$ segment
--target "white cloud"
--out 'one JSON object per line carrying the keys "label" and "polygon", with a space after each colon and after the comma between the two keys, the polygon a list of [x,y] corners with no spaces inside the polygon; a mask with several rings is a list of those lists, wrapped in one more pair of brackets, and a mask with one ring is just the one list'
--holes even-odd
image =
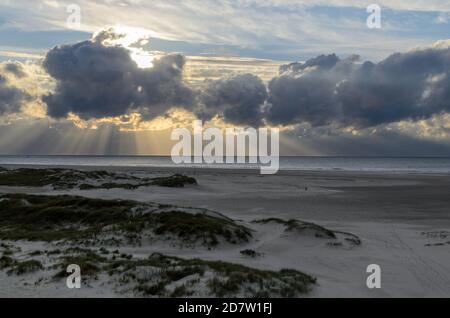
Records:
{"label": "white cloud", "polygon": [[[397,33],[389,33],[389,27],[395,23],[386,23],[382,30],[368,32],[365,22],[365,7],[374,1],[346,0],[232,0],[214,1],[192,0],[154,0],[150,1],[130,0],[104,0],[100,1],[74,0],[48,1],[0,1],[0,11],[15,21],[15,25],[28,30],[66,29],[67,4],[77,3],[81,9],[81,31],[94,32],[109,25],[122,25],[142,28],[150,33],[152,37],[190,42],[229,45],[254,49],[260,49],[266,45],[271,44],[273,52],[279,49],[285,52],[292,51],[292,55],[302,56],[320,52],[357,53],[369,58],[381,59],[389,53],[418,45],[424,45],[428,39],[403,37]],[[414,10],[446,12],[450,10],[450,2],[439,0],[391,1],[379,0],[376,2],[384,8],[409,11]],[[329,14],[312,12],[311,8],[317,5],[331,7],[350,7],[362,9],[362,16],[336,14],[331,19]],[[396,26],[397,30],[401,27],[401,20]]]}

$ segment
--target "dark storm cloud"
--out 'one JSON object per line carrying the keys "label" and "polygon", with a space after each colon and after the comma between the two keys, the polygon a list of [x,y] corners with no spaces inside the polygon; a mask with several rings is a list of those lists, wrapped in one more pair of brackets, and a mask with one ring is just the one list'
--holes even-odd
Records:
{"label": "dark storm cloud", "polygon": [[145,106],[148,105],[152,107],[141,107],[140,111],[146,119],[152,118],[165,112],[172,106],[179,106],[189,109],[194,102],[195,96],[195,92],[185,84],[183,80],[182,74],[185,63],[185,57],[181,55],[168,55],[157,60],[153,61],[153,67],[149,70],[145,70],[139,69],[136,78],[138,85],[142,87],[143,101],[140,103]]}
{"label": "dark storm cloud", "polygon": [[332,120],[336,117],[337,110],[334,106],[333,92],[335,87],[335,83],[327,78],[315,77],[304,77],[296,78],[288,76],[281,76],[270,81],[269,86],[270,96],[269,101],[270,106],[267,119],[272,123],[284,125],[305,122],[311,123],[314,126],[325,125],[330,124]]}
{"label": "dark storm cloud", "polygon": [[27,93],[20,89],[10,85],[8,85],[6,78],[0,74],[0,115],[4,115],[7,114],[20,112],[23,104],[31,99],[31,96]]}
{"label": "dark storm cloud", "polygon": [[219,113],[225,121],[235,124],[240,124],[258,126],[261,124],[262,114],[262,106],[267,98],[267,93],[266,88],[262,80],[258,77],[251,74],[243,74],[232,77],[213,81],[208,81],[206,87],[202,92],[200,97],[201,103],[204,107],[198,113],[201,118],[208,119]]}
{"label": "dark storm cloud", "polygon": [[310,60],[303,64],[295,63],[280,68],[281,75],[271,80],[269,84],[269,109],[267,115],[268,122],[285,125],[307,122],[314,126],[327,125],[333,123],[344,126],[368,127],[410,119],[415,120],[428,118],[436,114],[450,111],[450,49],[428,49],[408,52],[403,54],[395,53],[376,65],[370,62],[358,63],[355,56],[345,60],[338,59],[335,55],[323,56]]}
{"label": "dark storm cloud", "polygon": [[308,123],[314,127],[323,126],[364,128],[406,120],[427,119],[434,115],[450,111],[450,49],[433,48],[413,51],[403,54],[397,53],[376,64],[369,62],[361,63],[356,55],[342,60],[334,54],[318,56],[303,63],[291,63],[280,68],[280,75],[270,80],[267,87],[259,77],[251,74],[243,74],[205,82],[201,90],[195,91],[183,81],[184,56],[178,55],[168,55],[154,61],[152,68],[140,69],[130,57],[130,51],[122,47],[104,44],[109,40],[119,39],[121,35],[107,30],[100,33],[91,41],[57,47],[49,51],[44,62],[45,69],[58,82],[55,91],[44,98],[50,117],[62,118],[73,112],[84,119],[99,118],[124,115],[132,111],[140,112],[144,119],[150,119],[166,113],[169,108],[176,106],[192,111],[200,118],[207,120],[217,115],[232,124],[258,126],[264,123],[282,125]]}
{"label": "dark storm cloud", "polygon": [[66,117],[70,111],[84,119],[99,118],[124,115],[131,111],[139,111],[148,118],[162,114],[172,106],[187,106],[193,102],[193,92],[183,83],[182,73],[185,62],[184,56],[178,55],[168,55],[154,61],[154,67],[147,69],[140,69],[131,58],[129,51],[122,47],[116,46],[106,46],[96,41],[87,41],[76,44],[60,46],[53,49],[48,52],[44,61],[44,68],[58,82],[55,92],[44,97],[44,101],[47,105],[47,111],[50,116],[56,118]]}

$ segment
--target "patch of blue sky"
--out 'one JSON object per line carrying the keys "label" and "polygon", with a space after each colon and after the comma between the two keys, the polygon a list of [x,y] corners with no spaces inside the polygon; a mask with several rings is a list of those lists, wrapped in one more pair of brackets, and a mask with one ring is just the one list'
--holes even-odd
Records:
{"label": "patch of blue sky", "polygon": [[0,29],[0,42],[2,46],[6,46],[19,48],[42,49],[48,49],[57,45],[73,43],[91,38],[91,34],[83,32],[68,30],[42,31],[27,31],[19,29],[8,28],[6,29]]}

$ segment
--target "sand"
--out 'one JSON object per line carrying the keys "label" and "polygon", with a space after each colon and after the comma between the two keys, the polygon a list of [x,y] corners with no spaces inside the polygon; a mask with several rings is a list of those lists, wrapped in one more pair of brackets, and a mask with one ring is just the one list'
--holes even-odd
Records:
{"label": "sand", "polygon": [[[261,176],[256,171],[220,169],[114,168],[138,174],[153,175],[182,172],[197,179],[199,185],[177,189],[154,187],[146,187],[131,191],[122,189],[83,191],[54,191],[50,189],[0,187],[0,193],[15,192],[54,194],[70,193],[94,198],[129,199],[212,209],[229,217],[249,224],[252,220],[273,217],[285,219],[297,219],[315,223],[333,230],[350,232],[360,237],[363,244],[352,248],[328,246],[319,240],[288,235],[278,226],[273,224],[265,226],[252,225],[258,232],[255,240],[245,246],[263,254],[262,258],[246,258],[238,253],[243,247],[226,246],[212,251],[187,249],[183,250],[166,246],[145,246],[128,250],[135,255],[144,255],[156,251],[171,255],[235,262],[262,269],[295,268],[317,277],[318,283],[308,297],[450,297],[450,176],[433,175],[308,171],[283,171],[273,176]],[[67,291],[24,287],[16,278],[0,274],[0,284],[3,288],[0,296],[66,296],[71,294]],[[381,268],[381,289],[369,289],[366,285],[366,269],[369,264],[378,264]],[[76,292],[80,296],[111,296],[110,291],[98,287]],[[96,169],[100,168],[75,167],[81,169]]]}

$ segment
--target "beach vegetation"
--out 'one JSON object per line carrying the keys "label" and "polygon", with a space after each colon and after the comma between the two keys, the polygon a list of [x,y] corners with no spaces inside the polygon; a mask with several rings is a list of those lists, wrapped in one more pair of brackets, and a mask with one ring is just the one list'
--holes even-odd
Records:
{"label": "beach vegetation", "polygon": [[[53,242],[58,241],[69,241],[75,243],[96,244],[120,242],[121,238],[135,243],[139,243],[143,235],[149,235],[153,238],[164,238],[188,244],[194,244],[199,243],[211,248],[217,245],[222,241],[234,244],[248,242],[252,235],[249,229],[229,219],[210,215],[206,212],[190,213],[179,210],[161,210],[154,204],[122,200],[106,200],[64,195],[58,196],[50,196],[19,194],[6,194],[0,196],[0,239],[7,240],[20,240]],[[113,237],[108,240],[101,240],[108,235]]]}
{"label": "beach vegetation", "polygon": [[6,169],[0,170],[0,185],[4,186],[25,187],[40,187],[51,186],[56,190],[72,189],[77,188],[81,190],[110,189],[118,189],[134,190],[140,187],[150,186],[171,187],[179,188],[188,185],[194,185],[198,183],[194,178],[179,174],[169,176],[150,178],[140,178],[127,174],[121,174],[104,171],[86,171],[67,169],[43,169],[21,168],[8,170]]}
{"label": "beach vegetation", "polygon": [[262,254],[255,251],[251,249],[244,249],[246,250],[241,250],[240,253],[241,254],[245,256],[251,257],[254,258],[261,256]]}
{"label": "beach vegetation", "polygon": [[16,261],[12,264],[11,268],[8,272],[8,274],[23,275],[23,274],[35,272],[44,268],[40,261],[36,260],[27,260],[25,261]]}
{"label": "beach vegetation", "polygon": [[0,257],[0,270],[2,270],[10,267],[14,265],[16,262],[13,258],[9,256],[3,255],[4,256]]}
{"label": "beach vegetation", "polygon": [[[316,282],[315,278],[296,270],[284,269],[277,271],[262,270],[247,267],[243,265],[217,261],[210,261],[198,259],[184,259],[157,254],[153,254],[147,259],[128,261],[117,261],[109,264],[111,276],[121,273],[127,277],[126,283],[134,285],[133,290],[139,295],[164,297],[173,296],[180,297],[193,295],[200,286],[207,287],[206,293],[214,297],[258,297],[262,295],[269,297],[297,297],[307,293]],[[153,268],[152,272],[143,271],[143,268]]]}

